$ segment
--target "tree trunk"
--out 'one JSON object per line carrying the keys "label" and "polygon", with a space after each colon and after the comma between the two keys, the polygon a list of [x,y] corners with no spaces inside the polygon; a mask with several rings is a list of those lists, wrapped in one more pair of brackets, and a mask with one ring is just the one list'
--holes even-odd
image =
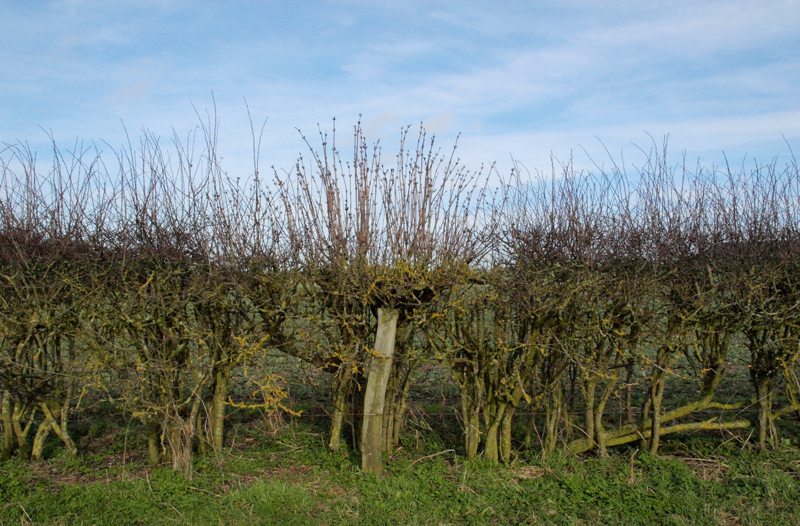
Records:
{"label": "tree trunk", "polygon": [[214,391],[213,396],[211,417],[210,421],[211,443],[212,447],[217,454],[221,453],[224,445],[224,425],[227,400],[229,389],[229,378],[230,372],[227,367],[219,366],[215,373]]}
{"label": "tree trunk", "polygon": [[345,414],[347,409],[348,393],[349,386],[351,382],[350,377],[340,370],[335,373],[332,379],[332,387],[333,409],[330,428],[330,435],[328,445],[329,450],[333,452],[338,452],[340,448]]}
{"label": "tree trunk", "polygon": [[392,441],[390,445],[390,449],[396,449],[400,444],[401,435],[406,421],[406,415],[408,407],[408,397],[411,385],[411,378],[409,373],[404,382],[404,385],[400,393],[400,398],[396,401],[396,405],[392,424],[393,428],[392,435]]}
{"label": "tree trunk", "polygon": [[52,424],[50,419],[46,419],[40,423],[38,427],[35,435],[31,452],[31,459],[35,461],[39,461],[42,459],[44,446],[46,440],[50,433]]}
{"label": "tree trunk", "polygon": [[172,469],[182,474],[188,479],[192,479],[193,469],[193,446],[196,433],[196,423],[201,404],[200,398],[196,397],[192,404],[191,410],[188,417],[182,417],[177,414],[172,416],[169,429],[167,433],[172,460]]}
{"label": "tree trunk", "polygon": [[68,424],[69,398],[62,403],[60,414],[60,420],[57,421],[47,403],[41,403],[40,406],[46,421],[50,423],[50,429],[57,435],[64,445],[69,455],[73,457],[77,455],[77,448],[74,442],[69,435]]}
{"label": "tree trunk", "polygon": [[477,457],[480,441],[480,405],[474,400],[463,389],[461,398],[462,406],[462,416],[464,423],[465,445],[465,452],[468,459],[473,459]]}
{"label": "tree trunk", "polygon": [[521,386],[518,383],[513,391],[510,402],[505,406],[505,410],[502,416],[500,428],[500,457],[504,464],[510,463],[512,451],[512,431],[513,417],[516,410],[522,399],[524,392]]}
{"label": "tree trunk", "polygon": [[364,397],[364,412],[361,433],[361,451],[362,469],[368,473],[383,474],[383,465],[382,454],[384,441],[382,436],[383,426],[383,416],[386,388],[391,370],[399,311],[395,309],[379,308],[378,313],[378,325],[374,353],[370,366]]}
{"label": "tree trunk", "polygon": [[512,448],[512,429],[513,417],[516,407],[511,404],[506,410],[503,416],[500,429],[501,440],[500,445],[500,455],[501,459],[504,464],[509,464],[511,460]]}
{"label": "tree trunk", "polygon": [[620,425],[630,423],[634,421],[633,408],[633,385],[632,381],[634,372],[634,366],[635,362],[631,359],[625,366],[626,371],[625,382],[625,421],[620,423]]}
{"label": "tree trunk", "polygon": [[391,389],[387,389],[387,403],[390,403],[389,410],[385,411],[384,425],[385,435],[385,451],[389,452],[397,448],[400,443],[401,433],[404,426],[406,416],[408,395],[409,395],[411,384],[411,367],[405,368],[402,372],[400,367],[393,368],[392,376],[395,377],[394,384]]}
{"label": "tree trunk", "polygon": [[399,379],[399,365],[394,359],[391,366],[385,394],[382,436],[383,436],[383,452],[388,453],[393,450],[394,438],[394,421],[398,392],[397,394]]}
{"label": "tree trunk", "polygon": [[410,355],[412,348],[412,337],[414,333],[412,324],[406,324],[402,329],[398,328],[395,354],[389,384],[387,388],[386,402],[389,408],[385,410],[384,421],[385,451],[390,452],[394,450],[400,445],[401,435],[406,419],[407,402],[412,382],[412,374],[415,363],[412,355]]}
{"label": "tree trunk", "polygon": [[353,376],[353,386],[349,393],[349,399],[347,407],[348,412],[344,414],[350,418],[345,420],[349,424],[350,438],[350,445],[353,450],[360,450],[360,443],[362,430],[364,405],[366,385],[366,379],[360,375]]}
{"label": "tree trunk", "polygon": [[558,425],[563,409],[563,392],[560,385],[555,385],[552,391],[552,397],[550,401],[546,406],[545,415],[545,433],[543,449],[545,454],[550,454],[555,451],[558,441]]}
{"label": "tree trunk", "polygon": [[158,465],[161,461],[161,457],[160,434],[156,425],[151,427],[153,428],[147,430],[148,448],[148,459],[150,464],[154,466]]}
{"label": "tree trunk", "polygon": [[[697,431],[747,429],[753,425],[749,420],[740,420],[723,422],[713,417],[703,421],[690,422],[661,427],[660,434],[663,436],[675,433],[687,433]],[[650,432],[648,427],[644,432],[637,429],[630,431],[625,426],[624,432],[619,430],[608,433],[606,437],[606,444],[608,447],[626,444],[641,440],[643,433],[645,438],[648,438]],[[588,439],[577,439],[567,445],[566,450],[573,454],[580,454],[591,450],[592,448]]]}
{"label": "tree trunk", "polygon": [[187,428],[190,424],[182,419],[170,424],[167,436],[170,449],[170,453],[173,470],[182,473],[189,478],[191,474],[192,464],[192,452],[191,447],[186,445],[186,438],[191,430]]}
{"label": "tree trunk", "polygon": [[140,416],[139,420],[144,428],[147,437],[148,453],[148,461],[152,466],[156,466],[160,464],[162,460],[162,444],[161,435],[162,427],[154,420],[144,416]]}
{"label": "tree trunk", "polygon": [[584,408],[584,435],[593,443],[595,443],[595,412],[596,380],[588,378],[586,378],[582,383],[585,407]]}
{"label": "tree trunk", "polygon": [[461,399],[461,414],[464,426],[465,454],[469,460],[476,458],[479,450],[481,435],[481,413],[483,393],[479,380],[475,377],[465,377],[459,384]]}
{"label": "tree trunk", "polygon": [[11,457],[14,447],[14,439],[12,403],[11,402],[10,393],[7,391],[2,393],[2,402],[0,405],[0,413],[2,420],[3,437],[2,448],[0,451],[0,460],[5,460]]}
{"label": "tree trunk", "polygon": [[760,450],[766,450],[771,447],[775,448],[777,440],[772,407],[772,403],[773,395],[771,391],[772,383],[771,378],[767,377],[756,379],[755,384],[756,395],[758,404],[758,442]]}
{"label": "tree trunk", "polygon": [[[20,402],[12,402],[13,407],[12,412],[12,426],[17,441],[18,453],[21,458],[25,459],[29,459],[31,455],[31,447],[28,441],[28,437],[31,430],[36,411],[36,407],[30,407]],[[23,419],[26,422],[23,424]]]}
{"label": "tree trunk", "polygon": [[490,463],[495,464],[499,464],[499,430],[507,404],[505,403],[499,403],[487,427],[484,445],[484,458]]}
{"label": "tree trunk", "polygon": [[[649,440],[644,434],[646,426],[648,426],[650,421],[650,412],[652,404],[651,396],[647,395],[642,402],[641,411],[638,423],[638,428],[642,431],[640,432],[639,449],[642,450],[649,449]],[[621,426],[622,429],[627,426]]]}
{"label": "tree trunk", "polygon": [[604,457],[608,455],[606,447],[607,437],[603,422],[603,418],[605,413],[605,409],[617,383],[617,379],[615,375],[606,386],[594,410],[594,424],[595,442],[597,445],[599,454]]}
{"label": "tree trunk", "polygon": [[[720,422],[713,419],[701,422],[693,422],[663,427],[667,423],[688,416],[694,413],[708,409],[731,410],[739,410],[744,407],[744,403],[737,403],[727,404],[715,402],[707,397],[702,398],[666,412],[661,415],[662,426],[659,433],[663,436],[670,433],[683,432],[689,430],[738,429],[750,427],[749,421],[743,420],[732,422]],[[605,433],[606,446],[625,444],[635,441],[649,438],[651,420],[647,419],[636,424],[625,425],[615,430]],[[564,447],[569,453],[578,454],[589,451],[595,447],[595,441],[585,437],[572,440]]]}
{"label": "tree trunk", "polygon": [[655,381],[651,386],[650,390],[650,394],[652,413],[652,417],[650,423],[650,435],[648,447],[649,453],[653,455],[657,454],[660,444],[661,414],[665,385],[665,380],[663,375],[659,375]]}

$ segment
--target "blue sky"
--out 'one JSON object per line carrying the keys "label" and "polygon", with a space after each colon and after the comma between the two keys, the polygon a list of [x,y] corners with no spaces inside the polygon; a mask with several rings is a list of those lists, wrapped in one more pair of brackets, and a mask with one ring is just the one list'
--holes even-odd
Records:
{"label": "blue sky", "polygon": [[789,143],[800,156],[800,1],[607,2],[570,0],[557,2],[383,1],[208,2],[173,0],[0,1],[0,142],[23,140],[44,149],[46,129],[66,148],[79,139],[123,143],[123,123],[134,134],[144,127],[168,137],[173,126],[181,135],[198,124],[193,107],[209,109],[213,92],[221,122],[220,141],[226,169],[235,174],[251,170],[249,129],[244,98],[257,121],[267,118],[261,162],[286,169],[305,148],[295,129],[314,135],[317,122],[326,129],[335,115],[343,142],[360,113],[370,139],[380,138],[388,155],[395,150],[401,126],[423,122],[447,147],[461,131],[459,155],[472,168],[496,161],[502,173],[509,169],[512,155],[531,169],[549,170],[551,154],[564,161],[573,151],[578,167],[590,166],[584,150],[603,164],[605,158],[598,137],[614,155],[634,164],[642,157],[634,145],[649,147],[648,132],[659,139],[669,133],[671,153],[718,164],[724,150],[732,161],[786,159]]}

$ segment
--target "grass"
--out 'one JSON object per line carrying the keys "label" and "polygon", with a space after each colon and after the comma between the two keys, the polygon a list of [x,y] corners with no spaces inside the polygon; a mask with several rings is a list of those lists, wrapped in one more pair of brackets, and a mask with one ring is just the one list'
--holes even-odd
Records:
{"label": "grass", "polygon": [[436,451],[424,442],[417,448],[399,450],[388,463],[388,475],[379,479],[359,472],[355,456],[348,452],[332,455],[324,449],[324,436],[301,418],[286,424],[273,435],[259,435],[255,425],[240,437],[239,445],[218,456],[199,457],[193,479],[187,480],[165,468],[150,468],[140,459],[122,461],[124,452],[94,453],[71,459],[56,452],[48,460],[30,465],[11,460],[0,465],[0,524],[13,524],[301,524],[795,524],[800,513],[800,452],[790,448],[759,454],[736,449],[703,437],[666,444],[661,457],[636,454],[634,450],[615,451],[609,458],[558,456],[516,462],[506,468],[489,466],[479,460],[468,462],[448,450]]}

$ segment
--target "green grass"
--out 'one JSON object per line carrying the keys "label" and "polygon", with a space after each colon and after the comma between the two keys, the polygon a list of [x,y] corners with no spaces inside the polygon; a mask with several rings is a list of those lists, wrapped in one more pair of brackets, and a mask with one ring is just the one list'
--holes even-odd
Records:
{"label": "green grass", "polygon": [[280,524],[740,524],[796,524],[800,511],[800,452],[790,448],[762,454],[719,447],[718,442],[702,438],[678,443],[672,451],[667,441],[663,456],[634,455],[634,450],[616,451],[609,458],[554,456],[545,461],[535,459],[497,468],[478,461],[467,462],[450,451],[435,451],[426,442],[418,449],[400,451],[390,460],[386,476],[379,478],[362,474],[352,453],[330,454],[324,449],[324,437],[301,420],[285,425],[276,435],[242,443],[250,446],[233,448],[221,456],[198,457],[194,477],[189,481],[165,468],[151,469],[139,460],[122,462],[122,453],[84,455],[75,461],[58,454],[41,463],[25,464],[14,460],[0,464],[0,524]]}
{"label": "green grass", "polygon": [[[758,454],[745,441],[711,433],[665,437],[659,458],[641,454],[631,447],[613,448],[609,457],[554,455],[543,461],[535,452],[521,452],[511,466],[495,467],[478,460],[467,462],[460,454],[460,429],[453,411],[440,401],[456,395],[440,371],[428,371],[441,376],[422,382],[402,447],[387,462],[387,476],[378,478],[361,473],[353,451],[331,454],[325,449],[327,420],[321,413],[327,386],[306,381],[302,395],[291,401],[293,407],[306,411],[301,418],[271,421],[254,411],[230,411],[229,448],[221,455],[197,456],[194,476],[189,481],[165,468],[150,468],[145,462],[145,444],[138,421],[119,414],[101,402],[88,407],[72,428],[82,452],[76,460],[65,455],[56,440],[49,441],[45,461],[28,464],[14,460],[0,463],[0,525],[39,524],[210,524],[252,525],[333,524],[604,524],[697,524],[702,525],[797,524],[800,513],[800,457],[795,432],[785,433],[781,450]],[[733,387],[747,388],[746,378]],[[795,418],[784,423],[796,427]]]}

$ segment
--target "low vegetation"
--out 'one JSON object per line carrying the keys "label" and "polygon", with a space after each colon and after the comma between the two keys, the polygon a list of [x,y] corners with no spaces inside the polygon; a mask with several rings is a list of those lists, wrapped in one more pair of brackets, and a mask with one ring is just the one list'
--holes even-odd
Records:
{"label": "low vegetation", "polygon": [[203,453],[195,458],[192,481],[168,467],[152,467],[147,461],[144,441],[134,440],[139,422],[116,421],[104,429],[85,427],[89,422],[75,422],[82,453],[74,459],[55,446],[43,462],[29,463],[14,459],[0,464],[0,524],[284,524],[448,524],[795,524],[798,511],[800,456],[792,445],[767,452],[754,452],[737,442],[722,443],[714,437],[695,437],[679,442],[666,439],[658,458],[635,449],[615,450],[607,459],[560,454],[518,458],[506,466],[498,466],[445,449],[435,431],[419,442],[410,434],[406,446],[390,455],[382,478],[362,473],[357,455],[345,446],[336,455],[327,450],[326,424],[308,416],[266,424],[256,412],[235,415],[239,433],[228,442],[223,454]]}

